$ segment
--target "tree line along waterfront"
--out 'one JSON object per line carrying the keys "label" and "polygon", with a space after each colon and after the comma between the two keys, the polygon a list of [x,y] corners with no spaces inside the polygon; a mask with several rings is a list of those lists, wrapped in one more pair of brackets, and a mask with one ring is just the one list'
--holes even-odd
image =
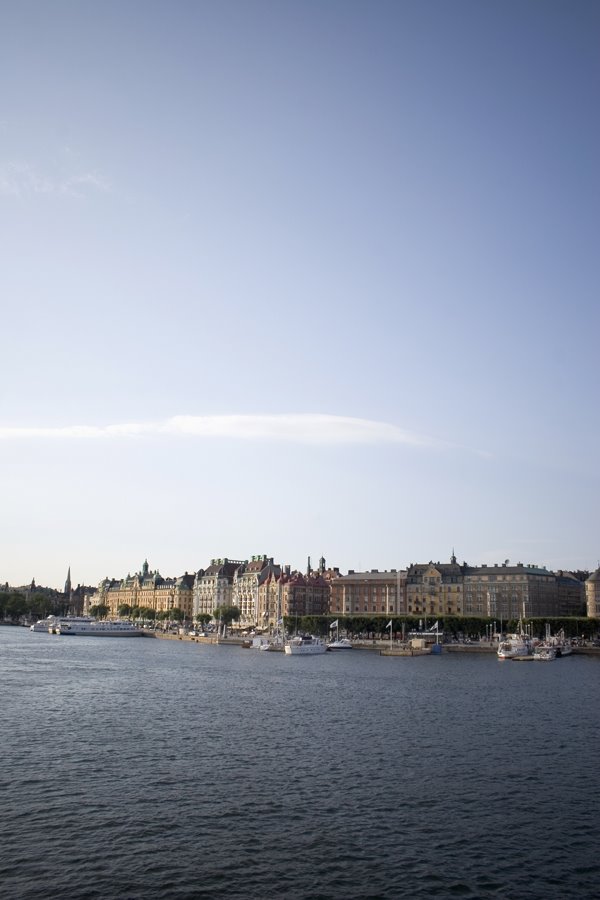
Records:
{"label": "tree line along waterfront", "polygon": [[368,639],[389,639],[391,633],[394,640],[421,633],[437,631],[441,640],[462,640],[497,639],[500,633],[515,632],[522,627],[533,638],[543,638],[548,624],[553,634],[563,630],[566,638],[597,641],[600,637],[600,619],[563,617],[554,618],[511,619],[503,623],[484,617],[441,617],[435,622],[411,616],[394,617],[376,616],[368,617],[360,616],[332,617],[304,616],[304,617],[283,617],[283,626],[287,633],[301,632],[314,634],[323,637],[328,635],[336,622],[340,633],[351,638],[362,637]]}

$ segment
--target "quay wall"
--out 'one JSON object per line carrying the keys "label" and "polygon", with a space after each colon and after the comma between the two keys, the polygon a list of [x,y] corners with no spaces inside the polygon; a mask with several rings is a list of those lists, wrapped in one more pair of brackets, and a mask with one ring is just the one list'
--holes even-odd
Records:
{"label": "quay wall", "polygon": [[[144,633],[144,637],[150,637],[165,640],[185,641],[212,645],[241,647],[244,643],[244,639],[239,637],[229,637],[223,638],[212,635],[205,637],[176,634],[156,631]],[[442,644],[443,653],[489,653],[496,654],[498,646],[497,642],[489,642],[483,641],[465,644],[457,643]],[[353,649],[372,651],[386,655],[418,655],[418,650],[411,654],[406,652],[402,653],[400,647],[390,647],[389,641],[371,640],[367,641],[353,641]],[[600,647],[585,646],[573,648],[573,655],[584,655],[600,657]]]}
{"label": "quay wall", "polygon": [[169,640],[193,642],[201,644],[215,644],[227,646],[240,646],[244,643],[242,638],[209,636],[205,637],[188,635],[182,635],[165,632],[149,632],[146,636],[165,640]]}

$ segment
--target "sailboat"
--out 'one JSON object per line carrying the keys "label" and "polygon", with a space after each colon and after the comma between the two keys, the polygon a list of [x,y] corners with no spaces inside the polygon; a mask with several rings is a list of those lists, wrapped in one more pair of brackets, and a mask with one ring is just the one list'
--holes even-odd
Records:
{"label": "sailboat", "polygon": [[272,637],[260,645],[259,650],[263,651],[278,652],[284,652],[284,647],[285,643],[283,635],[278,630]]}

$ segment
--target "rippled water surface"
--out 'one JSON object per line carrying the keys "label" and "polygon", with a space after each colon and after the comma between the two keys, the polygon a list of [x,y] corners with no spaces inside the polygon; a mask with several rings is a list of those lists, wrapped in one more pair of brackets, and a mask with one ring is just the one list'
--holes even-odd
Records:
{"label": "rippled water surface", "polygon": [[53,636],[0,627],[1,733],[0,896],[28,900],[35,898],[261,898],[580,897],[600,897],[599,812],[600,660],[577,656],[549,663],[516,664],[486,655],[443,654],[439,657],[384,658],[367,651],[299,657],[174,641]]}

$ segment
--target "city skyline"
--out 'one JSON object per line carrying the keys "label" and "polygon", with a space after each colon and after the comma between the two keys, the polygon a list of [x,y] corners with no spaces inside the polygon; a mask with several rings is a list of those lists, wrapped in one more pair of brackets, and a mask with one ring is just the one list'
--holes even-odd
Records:
{"label": "city skyline", "polygon": [[[596,569],[567,569],[561,566],[554,570],[543,564],[532,561],[525,562],[507,559],[484,563],[466,559],[458,559],[453,552],[448,558],[415,560],[399,565],[383,568],[366,566],[358,569],[343,569],[323,556],[316,558],[309,555],[303,565],[281,560],[266,554],[257,554],[240,557],[226,556],[207,558],[201,566],[189,567],[182,571],[170,572],[146,559],[138,568],[130,566],[125,572],[107,574],[96,583],[84,577],[80,580],[76,574],[71,579],[71,566],[68,567],[64,587],[66,593],[79,587],[97,588],[108,582],[115,583],[132,579],[142,575],[146,577],[158,575],[164,580],[175,580],[184,576],[196,576],[220,564],[227,564],[231,569],[239,566],[243,570],[256,560],[272,564],[283,572],[295,574],[309,574],[318,575],[324,572],[329,579],[335,571],[342,578],[349,576],[389,575],[394,574],[405,576],[412,567],[446,567],[454,562],[465,570],[474,571],[479,570],[512,570],[521,569],[539,572],[546,571],[550,574],[566,573],[581,576],[582,571],[591,574],[600,570],[600,561]],[[34,582],[36,587],[62,591],[63,587],[47,583],[35,577],[21,583],[9,582],[0,575],[0,584],[8,584],[9,588],[25,588]]]}
{"label": "city skyline", "polygon": [[598,567],[597,354],[599,259],[597,248],[600,54],[600,9],[594,2],[388,3],[247,0],[243,2],[85,4],[8,1],[0,11],[4,100],[0,124],[0,213],[3,346],[0,394],[0,578],[12,584],[62,585],[68,565],[76,583],[119,577],[146,559],[171,576],[228,554],[238,560],[262,552],[296,568],[322,555],[341,570],[388,569],[456,556],[476,566],[517,560],[557,570],[594,570]]}

